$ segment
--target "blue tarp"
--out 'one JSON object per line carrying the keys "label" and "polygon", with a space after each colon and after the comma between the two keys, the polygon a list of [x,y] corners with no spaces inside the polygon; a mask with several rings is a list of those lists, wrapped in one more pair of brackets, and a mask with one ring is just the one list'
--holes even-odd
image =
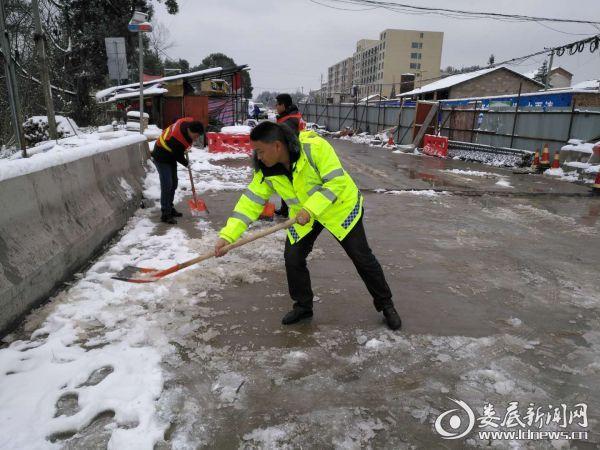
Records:
{"label": "blue tarp", "polygon": [[[572,104],[573,93],[551,93],[546,92],[542,93],[534,93],[522,94],[519,100],[519,107],[542,107],[544,110],[553,107],[570,107]],[[495,105],[508,106],[515,107],[518,99],[518,95],[507,95],[509,96],[477,99],[462,99],[440,100],[441,104],[445,107],[462,106],[473,104],[477,101],[479,107],[488,108]]]}

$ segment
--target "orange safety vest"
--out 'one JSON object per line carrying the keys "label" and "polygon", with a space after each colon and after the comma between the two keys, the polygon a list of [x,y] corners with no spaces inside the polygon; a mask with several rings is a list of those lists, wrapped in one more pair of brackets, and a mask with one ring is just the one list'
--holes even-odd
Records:
{"label": "orange safety vest", "polygon": [[302,116],[298,111],[298,113],[287,115],[278,119],[277,118],[277,123],[282,123],[291,118],[296,118],[300,121],[298,127],[299,131],[303,131],[304,130],[306,126],[306,121],[305,123],[302,117]]}
{"label": "orange safety vest", "polygon": [[161,134],[156,143],[161,147],[170,152],[173,152],[166,142],[172,137],[179,141],[186,149],[192,145],[186,140],[181,129],[181,124],[186,122],[190,122],[194,120],[192,117],[185,117],[178,120],[173,124],[166,128]]}

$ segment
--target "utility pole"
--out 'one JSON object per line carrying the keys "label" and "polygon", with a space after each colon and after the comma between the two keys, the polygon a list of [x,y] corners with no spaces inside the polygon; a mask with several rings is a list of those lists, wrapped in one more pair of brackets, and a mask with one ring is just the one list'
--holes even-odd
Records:
{"label": "utility pole", "polygon": [[42,86],[46,107],[50,138],[54,140],[57,139],[57,129],[53,102],[46,54],[45,39],[42,29],[40,17],[38,0],[32,0],[33,19],[35,23],[36,31],[34,35],[34,40],[36,44],[36,48],[38,55],[38,63],[40,66]]}
{"label": "utility pole", "polygon": [[[139,115],[140,133],[143,134],[144,132],[144,117],[143,88],[143,45],[142,32],[138,32],[139,39],[138,43],[139,59],[139,111]],[[182,100],[183,103],[183,97]]]}
{"label": "utility pole", "polygon": [[[139,59],[138,63],[139,73],[139,115],[140,133],[144,134],[144,122],[143,83],[143,45],[142,32],[152,32],[152,25],[146,21],[147,17],[147,14],[140,11],[134,11],[134,14],[128,25],[129,31],[138,33],[138,47]],[[183,108],[183,101],[182,106]]]}
{"label": "utility pole", "polygon": [[323,75],[321,72],[320,81],[320,86],[319,90],[320,94],[320,103],[322,102],[323,94]]}
{"label": "utility pole", "polygon": [[554,54],[554,50],[552,50],[550,54],[549,63],[546,74],[545,73],[544,84],[544,90],[548,90],[549,84],[550,73],[552,69]]}
{"label": "utility pole", "polygon": [[27,157],[26,147],[24,137],[22,131],[22,119],[20,103],[16,81],[16,74],[14,68],[10,46],[8,33],[6,29],[5,21],[4,0],[0,0],[0,37],[7,81],[7,88],[9,95],[9,100],[14,130],[17,142],[22,152],[23,157]]}

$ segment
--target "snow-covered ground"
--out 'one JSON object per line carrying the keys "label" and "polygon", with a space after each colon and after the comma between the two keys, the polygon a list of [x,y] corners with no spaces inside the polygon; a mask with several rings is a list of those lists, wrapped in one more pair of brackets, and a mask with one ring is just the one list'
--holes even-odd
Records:
{"label": "snow-covered ground", "polygon": [[[249,270],[248,258],[259,245],[266,262],[280,259],[280,249],[272,243],[285,238],[283,233],[249,245],[247,250],[234,253],[219,261],[212,260],[201,267],[190,267],[173,279],[167,279],[157,284],[140,286],[111,279],[112,275],[129,264],[162,268],[191,258],[210,249],[217,234],[201,219],[196,226],[203,231],[202,239],[190,239],[181,228],[169,228],[164,234],[156,233],[157,226],[149,217],[157,214],[157,205],[137,212],[114,245],[87,270],[78,274],[71,287],[59,293],[48,303],[30,315],[22,333],[4,338],[5,346],[0,352],[0,448],[29,449],[60,448],[59,439],[76,435],[102,414],[114,415],[103,430],[111,436],[107,447],[117,449],[151,449],[163,436],[168,424],[160,405],[168,400],[161,397],[165,381],[161,361],[176,350],[170,342],[198,327],[199,323],[180,313],[183,307],[198,309],[197,300],[189,300],[183,285],[205,292],[218,289],[233,278],[252,281],[258,277]],[[216,160],[248,157],[240,154],[210,154],[202,149],[194,149],[190,154],[198,191],[245,188],[250,168],[233,169],[224,165],[214,164]],[[158,199],[160,190],[157,171],[150,162],[145,187],[145,198]],[[180,186],[189,192],[190,186],[186,168],[180,168]],[[124,133],[112,142],[130,139],[137,142],[140,136]],[[178,189],[176,202],[187,192]],[[54,149],[53,155],[62,155],[63,150]],[[30,161],[44,159],[42,154]],[[225,262],[229,270],[222,270]]]}

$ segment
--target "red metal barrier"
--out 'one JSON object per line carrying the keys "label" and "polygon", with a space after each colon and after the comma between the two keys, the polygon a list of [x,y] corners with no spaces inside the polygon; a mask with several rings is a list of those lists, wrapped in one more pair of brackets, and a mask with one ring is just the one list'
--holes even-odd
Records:
{"label": "red metal barrier", "polygon": [[207,135],[209,152],[214,153],[244,153],[251,154],[253,149],[250,143],[249,135],[245,134],[230,134],[209,132]]}
{"label": "red metal barrier", "polygon": [[423,143],[424,141],[423,153],[432,156],[441,157],[445,158],[448,154],[448,138],[443,136],[439,136],[429,135],[425,134]]}

